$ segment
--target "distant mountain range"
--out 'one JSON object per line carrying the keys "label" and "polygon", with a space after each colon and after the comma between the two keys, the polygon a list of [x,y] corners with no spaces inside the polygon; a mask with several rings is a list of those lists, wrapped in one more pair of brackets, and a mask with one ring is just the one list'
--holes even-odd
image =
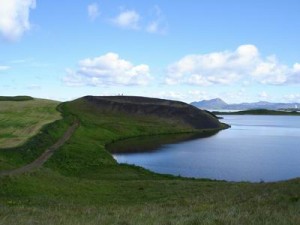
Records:
{"label": "distant mountain range", "polygon": [[274,110],[285,109],[289,109],[300,110],[300,103],[273,103],[265,101],[261,101],[252,103],[250,103],[228,104],[221,99],[219,98],[215,98],[217,99],[206,100],[195,102],[189,103],[192,105],[202,109],[215,110],[239,110],[260,109],[267,109]]}

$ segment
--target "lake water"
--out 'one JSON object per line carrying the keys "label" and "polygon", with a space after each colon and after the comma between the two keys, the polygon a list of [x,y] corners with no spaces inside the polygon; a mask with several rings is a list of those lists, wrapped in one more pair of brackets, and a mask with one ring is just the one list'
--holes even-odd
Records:
{"label": "lake water", "polygon": [[[174,144],[166,144],[165,142],[150,149],[145,150],[142,146],[135,146],[136,152],[130,153],[114,154],[115,159],[121,163],[135,164],[156,172],[183,176],[187,177],[206,178],[233,181],[252,181],[252,182],[285,180],[293,178],[300,177],[300,117],[294,116],[261,116],[239,115],[226,115],[222,121],[233,126],[229,129],[221,131],[211,136],[202,138],[190,138],[190,140]],[[149,138],[148,142],[155,142]]]}

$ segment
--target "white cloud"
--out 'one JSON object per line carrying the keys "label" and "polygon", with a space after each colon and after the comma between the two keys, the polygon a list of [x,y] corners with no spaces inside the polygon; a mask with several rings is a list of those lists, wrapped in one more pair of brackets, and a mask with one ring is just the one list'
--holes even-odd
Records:
{"label": "white cloud", "polygon": [[241,80],[244,82],[249,82],[249,79],[264,84],[269,84],[276,85],[296,82],[300,83],[300,64],[297,63],[292,67],[279,63],[275,56],[270,56],[266,58],[261,57],[256,46],[252,45],[241,45],[234,51],[212,52],[214,53],[195,55],[188,55],[169,66],[167,70],[168,72],[167,76],[165,80],[167,84],[173,84],[184,83],[202,86],[217,84],[231,84]]}
{"label": "white cloud", "polygon": [[149,83],[152,78],[150,74],[150,69],[148,65],[144,64],[134,65],[130,62],[120,58],[118,54],[114,53],[107,53],[107,54],[94,58],[90,58],[84,59],[79,62],[79,68],[75,71],[67,68],[67,74],[62,80],[69,86],[78,86],[89,85],[93,86],[110,85],[145,85]]}
{"label": "white cloud", "polygon": [[90,18],[90,20],[94,21],[100,14],[99,7],[97,3],[93,3],[89,5],[88,5],[87,9],[89,18]]}
{"label": "white cloud", "polygon": [[198,90],[191,90],[189,91],[188,92],[188,98],[190,101],[190,102],[194,101],[207,100],[211,99],[216,98],[218,97],[217,93],[214,93],[201,90],[202,91]]}
{"label": "white cloud", "polygon": [[29,19],[30,10],[35,8],[36,6],[36,1],[34,0],[1,0],[0,3],[0,31],[2,35],[5,39],[13,41],[17,40],[22,36],[24,32],[30,30],[31,26]]}
{"label": "white cloud", "polygon": [[164,99],[168,99],[172,100],[183,101],[186,97],[186,95],[180,92],[172,91],[159,91],[161,92],[154,93],[150,96],[152,97]]}
{"label": "white cloud", "polygon": [[232,83],[240,79],[240,75],[243,71],[251,66],[257,57],[258,53],[256,47],[251,45],[240,46],[235,52],[227,52],[229,51],[211,53],[202,55],[189,55],[184,57],[177,62],[168,67],[167,83],[171,83],[172,80],[175,83],[186,83],[198,85],[223,84],[227,84]]}
{"label": "white cloud", "polygon": [[268,93],[264,91],[261,92],[261,94],[260,92],[258,96],[263,99],[269,99],[270,97]]}
{"label": "white cloud", "polygon": [[293,72],[296,73],[300,73],[300,63],[295,63],[293,66]]}
{"label": "white cloud", "polygon": [[217,95],[213,94],[209,92],[196,90],[183,91],[173,90],[166,90],[164,91],[159,91],[151,93],[150,97],[153,97],[167,99],[182,101],[189,103],[196,100],[209,99],[216,98]]}
{"label": "white cloud", "polygon": [[11,68],[8,66],[1,66],[0,64],[0,71],[5,71],[9,69]]}
{"label": "white cloud", "polygon": [[299,93],[297,94],[289,94],[284,96],[283,98],[289,102],[297,102],[298,103],[299,102],[300,104],[300,94]]}
{"label": "white cloud", "polygon": [[157,33],[159,30],[159,25],[157,21],[153,21],[149,23],[146,29],[147,32],[152,33]]}
{"label": "white cloud", "polygon": [[112,20],[113,23],[118,26],[123,28],[130,29],[139,29],[139,26],[140,16],[136,11],[132,10],[128,10],[121,12],[118,16],[113,19]]}
{"label": "white cloud", "polygon": [[216,98],[220,98],[226,102],[231,103],[250,101],[247,91],[244,89],[239,89],[239,90],[223,92],[213,92],[205,90],[188,90],[183,91],[173,90],[169,90],[153,92],[150,96],[151,97],[155,97],[167,99],[183,101],[189,103],[195,101],[208,100]]}
{"label": "white cloud", "polygon": [[290,72],[288,66],[280,64],[274,56],[270,57],[269,57],[265,60],[260,60],[260,61],[255,67],[253,71],[251,71],[251,75],[257,80],[264,84],[281,84],[286,83],[288,78],[287,76]]}
{"label": "white cloud", "polygon": [[71,86],[72,87],[88,85],[89,83],[89,81],[85,79],[85,77],[79,73],[70,69],[66,69],[67,76],[63,77],[63,81],[67,86]]}
{"label": "white cloud", "polygon": [[115,17],[110,20],[113,24],[117,26],[125,29],[138,30],[144,31],[148,33],[155,34],[159,34],[163,35],[167,33],[168,27],[168,25],[164,15],[162,11],[159,7],[160,6],[154,6],[152,10],[150,11],[150,15],[142,18],[140,14],[137,11],[133,10],[124,9]]}
{"label": "white cloud", "polygon": [[157,34],[166,34],[167,32],[167,23],[161,9],[157,6],[155,6],[154,9],[154,15],[155,19],[149,22],[146,28],[146,30],[148,33]]}
{"label": "white cloud", "polygon": [[293,66],[290,78],[289,79],[290,83],[300,83],[300,63],[295,63]]}
{"label": "white cloud", "polygon": [[218,93],[215,94],[224,101],[229,104],[236,103],[248,102],[252,102],[253,101],[253,97],[249,92],[248,90],[244,88],[241,88],[237,90],[235,89],[229,89],[225,91],[222,91]]}

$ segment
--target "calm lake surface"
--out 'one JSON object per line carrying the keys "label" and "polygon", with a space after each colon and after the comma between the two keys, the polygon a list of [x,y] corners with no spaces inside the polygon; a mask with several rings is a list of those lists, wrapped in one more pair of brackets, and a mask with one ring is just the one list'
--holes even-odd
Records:
{"label": "calm lake surface", "polygon": [[[189,140],[174,144],[167,144],[163,141],[161,145],[154,146],[152,150],[148,148],[143,149],[143,145],[135,145],[136,153],[131,153],[113,154],[116,160],[121,163],[135,164],[156,172],[183,176],[187,177],[206,178],[233,181],[250,181],[254,182],[267,181],[277,181],[300,177],[300,117],[294,116],[261,116],[239,115],[226,115],[222,121],[233,126],[229,129],[221,131],[211,136],[202,138],[189,138]],[[153,142],[150,137],[148,142]]]}

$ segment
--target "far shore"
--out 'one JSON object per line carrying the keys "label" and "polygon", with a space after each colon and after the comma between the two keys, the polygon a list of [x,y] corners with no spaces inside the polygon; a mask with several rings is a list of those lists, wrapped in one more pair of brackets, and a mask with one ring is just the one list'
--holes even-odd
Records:
{"label": "far shore", "polygon": [[279,115],[296,116],[300,116],[300,112],[294,111],[285,111],[277,110],[259,109],[253,109],[252,110],[230,111],[232,112],[228,111],[224,112],[220,111],[212,111],[213,114],[218,115]]}

